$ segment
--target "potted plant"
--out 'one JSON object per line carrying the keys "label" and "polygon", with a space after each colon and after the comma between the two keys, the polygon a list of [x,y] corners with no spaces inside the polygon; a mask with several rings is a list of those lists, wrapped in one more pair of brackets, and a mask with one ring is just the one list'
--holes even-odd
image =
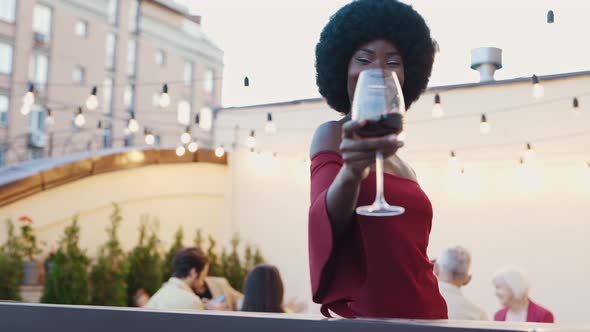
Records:
{"label": "potted plant", "polygon": [[78,217],[74,216],[71,224],[65,228],[64,233],[59,243],[59,247],[52,261],[52,266],[49,270],[49,274],[46,279],[41,303],[62,304],[69,304],[84,305],[89,303],[89,279],[87,269],[89,261],[84,250],[79,247],[80,235],[80,228],[78,225]]}
{"label": "potted plant", "polygon": [[14,233],[14,225],[11,220],[7,220],[7,240],[0,248],[0,300],[21,301],[20,291],[20,287],[23,277],[23,267],[20,244]]}
{"label": "potted plant", "polygon": [[38,262],[35,260],[35,256],[39,255],[42,251],[37,244],[37,240],[32,225],[32,219],[27,216],[21,216],[18,220],[21,225],[20,247],[24,261],[23,265],[24,271],[24,275],[22,283],[25,285],[34,285],[38,284],[39,274]]}
{"label": "potted plant", "polygon": [[144,292],[151,296],[162,286],[162,278],[161,259],[159,249],[159,242],[157,234],[158,228],[158,223],[157,219],[153,219],[146,215],[142,215],[139,230],[139,242],[129,255],[128,260],[129,268],[129,272],[127,276],[127,294],[128,306],[135,306],[135,298],[138,293]]}
{"label": "potted plant", "polygon": [[180,228],[175,232],[174,237],[174,241],[172,245],[164,257],[162,264],[163,281],[167,281],[171,277],[173,272],[172,267],[173,260],[177,252],[183,248],[183,241],[184,235],[182,227],[178,227]]}
{"label": "potted plant", "polygon": [[110,217],[110,226],[106,229],[108,237],[107,241],[100,249],[97,260],[90,274],[91,284],[90,303],[94,305],[115,306],[127,306],[127,283],[128,263],[118,238],[118,230],[122,220],[120,209],[117,204],[113,204],[113,211]]}

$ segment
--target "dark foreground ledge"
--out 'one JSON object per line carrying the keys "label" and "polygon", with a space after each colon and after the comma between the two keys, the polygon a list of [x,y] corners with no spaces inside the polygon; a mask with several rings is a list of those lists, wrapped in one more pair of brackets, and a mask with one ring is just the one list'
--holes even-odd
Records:
{"label": "dark foreground ledge", "polygon": [[569,331],[590,331],[590,325],[584,327],[538,324],[511,324],[488,322],[475,323],[471,322],[383,320],[353,320],[325,319],[319,316],[299,315],[257,314],[213,312],[152,311],[139,309],[83,306],[74,306],[10,303],[0,303],[0,331],[8,331],[77,332],[81,331],[94,332],[170,331],[174,332],[197,331],[207,331],[222,332],[229,331],[278,332],[303,331],[326,332],[336,331],[341,332],[356,331],[371,332],[375,331],[410,332],[418,331],[431,332],[445,332],[456,331],[465,332],[504,331]]}

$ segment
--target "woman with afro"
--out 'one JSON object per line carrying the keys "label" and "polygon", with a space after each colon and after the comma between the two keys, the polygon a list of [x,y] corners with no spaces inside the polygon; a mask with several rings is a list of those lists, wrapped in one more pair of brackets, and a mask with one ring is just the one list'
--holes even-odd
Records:
{"label": "woman with afro", "polygon": [[[428,319],[447,319],[447,307],[439,291],[427,251],[433,213],[431,203],[416,181],[416,176],[412,168],[395,153],[404,144],[394,135],[375,138],[361,138],[354,133],[366,122],[351,120],[350,110],[357,79],[362,70],[378,68],[395,72],[401,84],[407,109],[426,88],[431,72],[435,51],[429,30],[423,18],[411,7],[396,0],[356,0],[340,9],[330,20],[323,30],[316,48],[316,66],[319,91],[333,109],[345,115],[341,120],[322,124],[315,133],[311,147],[311,205],[309,213],[309,242],[311,281],[314,302],[322,304],[322,313],[327,316],[332,312],[347,318],[362,317]],[[376,151],[382,151],[385,158],[384,192],[388,203],[405,207],[406,213],[393,217],[374,217],[355,215],[355,207],[373,203],[375,192],[375,177],[373,171]]]}

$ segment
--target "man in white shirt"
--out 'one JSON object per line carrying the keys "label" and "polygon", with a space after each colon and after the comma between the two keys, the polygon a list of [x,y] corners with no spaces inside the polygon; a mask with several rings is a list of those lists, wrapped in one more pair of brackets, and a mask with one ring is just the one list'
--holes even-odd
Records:
{"label": "man in white shirt", "polygon": [[202,282],[206,277],[208,272],[209,262],[208,258],[202,250],[196,247],[181,249],[173,259],[173,275],[151,298],[144,308],[153,309],[177,309],[200,310],[205,309],[202,301],[195,293],[192,286],[199,280]]}
{"label": "man in white shirt", "polygon": [[461,288],[465,286],[471,281],[472,277],[469,273],[471,258],[469,251],[461,246],[456,246],[444,250],[435,262],[434,271],[439,281],[439,289],[447,304],[448,310],[448,317],[452,320],[488,320],[487,315],[482,309],[464,297],[462,293]]}

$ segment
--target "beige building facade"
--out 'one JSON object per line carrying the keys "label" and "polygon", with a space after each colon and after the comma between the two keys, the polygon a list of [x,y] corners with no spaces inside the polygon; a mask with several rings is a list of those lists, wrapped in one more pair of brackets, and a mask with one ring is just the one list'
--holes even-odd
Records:
{"label": "beige building facade", "polygon": [[[14,164],[31,159],[68,154],[76,152],[112,147],[146,145],[175,146],[180,143],[180,135],[189,128],[193,140],[199,139],[207,145],[209,123],[198,125],[195,121],[198,113],[204,113],[200,118],[211,119],[210,113],[221,105],[221,79],[223,68],[223,52],[203,33],[198,16],[190,16],[187,9],[169,0],[3,0],[0,6],[0,166]],[[23,99],[32,82],[34,89],[34,104],[23,111]],[[160,106],[163,84],[167,84],[170,103],[165,107]],[[96,86],[97,108],[87,107],[86,100]],[[75,121],[79,106],[83,109],[84,126]],[[134,129],[129,123],[134,118],[138,125]],[[146,134],[151,134],[153,139],[145,139]]]}

